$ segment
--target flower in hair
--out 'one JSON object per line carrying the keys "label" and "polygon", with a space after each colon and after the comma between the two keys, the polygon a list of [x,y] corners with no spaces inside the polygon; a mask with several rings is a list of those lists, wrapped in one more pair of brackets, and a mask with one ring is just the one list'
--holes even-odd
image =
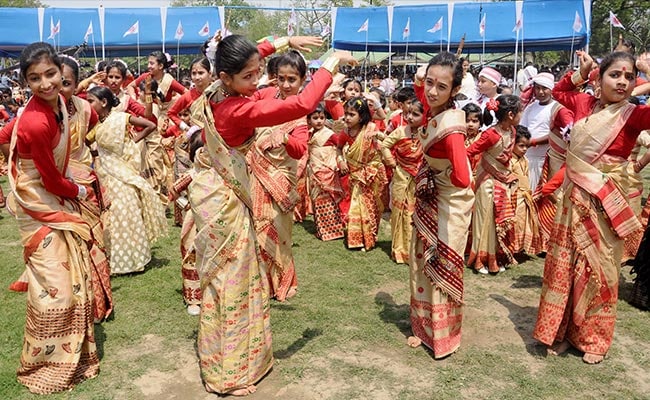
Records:
{"label": "flower in hair", "polygon": [[164,53],[167,62],[170,63],[172,62],[172,56],[168,53]]}
{"label": "flower in hair", "polygon": [[491,111],[497,111],[499,107],[499,101],[492,98],[487,102],[486,107],[487,109]]}
{"label": "flower in hair", "polygon": [[73,57],[63,53],[58,55],[60,56],[58,57],[64,57],[71,60],[79,67],[80,65],[79,61]]}

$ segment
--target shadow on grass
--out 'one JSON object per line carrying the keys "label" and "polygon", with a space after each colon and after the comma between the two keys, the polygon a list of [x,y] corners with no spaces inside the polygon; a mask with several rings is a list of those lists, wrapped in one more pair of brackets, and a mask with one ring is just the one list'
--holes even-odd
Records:
{"label": "shadow on grass", "polygon": [[318,328],[307,328],[302,332],[302,337],[298,339],[284,350],[279,350],[274,352],[274,357],[277,359],[287,359],[291,357],[296,353],[301,350],[304,346],[312,340],[323,334],[322,330]]}
{"label": "shadow on grass", "polygon": [[526,347],[527,352],[534,356],[542,356],[546,354],[545,350],[545,346],[541,346],[532,336],[533,331],[538,309],[537,307],[521,306],[513,302],[509,299],[501,295],[491,294],[490,297],[508,309],[509,313],[508,317],[513,324],[516,332],[518,333]]}
{"label": "shadow on grass", "polygon": [[376,247],[382,250],[388,256],[389,260],[392,260],[392,242],[389,240],[381,240],[376,242]]}
{"label": "shadow on grass", "polygon": [[404,304],[400,305],[396,304],[393,298],[389,293],[383,292],[378,292],[375,296],[375,303],[383,308],[379,313],[380,318],[385,322],[393,324],[398,328],[403,335],[407,338],[412,335],[411,331],[409,315],[410,315],[410,308],[409,304]]}
{"label": "shadow on grass", "polygon": [[94,324],[94,335],[97,351],[98,357],[100,360],[103,359],[104,353],[104,344],[106,340],[106,336],[104,328],[101,324]]}
{"label": "shadow on grass", "polygon": [[521,275],[515,278],[510,288],[516,288],[520,289],[529,288],[541,288],[543,280],[541,276],[535,275]]}
{"label": "shadow on grass", "polygon": [[314,221],[310,219],[306,219],[301,222],[297,224],[301,225],[306,232],[312,235],[316,235],[316,227]]}
{"label": "shadow on grass", "polygon": [[[629,280],[622,272],[619,276],[619,300],[624,300],[630,304],[632,299],[632,292],[634,284],[633,280]],[[628,265],[622,268],[630,268]]]}
{"label": "shadow on grass", "polygon": [[149,270],[154,269],[162,268],[167,266],[171,263],[170,262],[169,258],[158,258],[154,255],[153,254],[150,261],[145,267],[145,272]]}

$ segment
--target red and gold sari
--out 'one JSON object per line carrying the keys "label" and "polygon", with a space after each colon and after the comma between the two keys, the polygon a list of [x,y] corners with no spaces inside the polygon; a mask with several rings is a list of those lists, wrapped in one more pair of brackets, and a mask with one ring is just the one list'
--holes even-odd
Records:
{"label": "red and gold sari", "polygon": [[307,171],[309,182],[309,194],[313,205],[314,221],[316,228],[316,237],[324,241],[338,239],[344,237],[345,224],[343,223],[338,205],[344,196],[337,163],[337,157],[342,155],[336,146],[324,146],[334,133],[328,128],[323,128],[313,134],[308,143],[309,149],[309,157]]}
{"label": "red and gold sari", "polygon": [[538,222],[529,182],[528,160],[524,156],[520,157],[514,154],[510,161],[511,170],[518,180],[518,185],[515,192],[516,198],[514,238],[515,236],[514,252],[518,253],[522,252],[529,255],[536,255],[539,251],[539,233]]}
{"label": "red and gold sari", "polygon": [[354,141],[344,152],[349,169],[350,199],[350,206],[348,214],[347,233],[347,240],[348,248],[361,248],[368,250],[374,247],[376,242],[380,220],[384,209],[384,205],[381,200],[382,190],[387,183],[386,172],[381,157],[380,148],[376,138],[377,134],[374,123],[370,122],[359,132]]}
{"label": "red and gold sari", "polygon": [[390,195],[391,203],[391,220],[392,248],[391,253],[393,260],[400,264],[407,264],[409,260],[409,255],[412,232],[412,215],[415,210],[415,178],[422,162],[423,156],[422,147],[418,138],[411,134],[410,126],[400,126],[388,135],[381,143],[382,148],[386,157],[394,157],[389,155],[392,148],[396,165],[392,178]]}
{"label": "red and gold sari", "polygon": [[[413,224],[410,264],[410,290],[411,294],[410,317],[413,334],[434,352],[434,358],[442,358],[456,351],[460,347],[463,310],[463,275],[464,265],[463,258],[474,199],[474,194],[471,188],[457,188],[450,181],[451,165],[450,160],[435,158],[426,155],[416,178],[415,196],[416,200]],[[425,151],[435,143],[443,139],[451,133],[465,132],[465,116],[462,110],[447,110],[435,117],[428,125],[426,131],[420,133],[420,140]]]}
{"label": "red and gold sari", "polygon": [[247,161],[252,173],[250,178],[252,195],[254,224],[262,258],[267,263],[270,286],[270,295],[280,301],[284,301],[290,289],[297,289],[297,279],[292,250],[292,234],[294,209],[300,200],[296,187],[298,161],[290,157],[283,144],[273,148],[272,137],[283,137],[289,134],[300,125],[306,125],[306,119],[302,118],[275,127],[259,129],[254,145],[247,155]]}
{"label": "red and gold sari", "polygon": [[612,342],[616,317],[620,263],[623,251],[623,238],[640,227],[639,221],[627,202],[626,159],[603,154],[617,136],[635,106],[626,102],[621,102],[610,106],[577,122],[572,129],[570,147],[567,152],[565,188],[563,200],[556,216],[544,268],[544,277],[537,320],[533,334],[535,338],[547,345],[567,340],[581,352],[605,356]]}
{"label": "red and gold sari", "polygon": [[[12,137],[9,180],[12,191],[10,206],[16,215],[21,235],[28,278],[27,309],[21,364],[18,370],[18,381],[28,387],[31,392],[45,394],[69,390],[82,381],[96,376],[99,372],[99,360],[94,338],[93,319],[92,257],[88,249],[90,244],[95,242],[91,228],[82,217],[80,202],[61,198],[47,191],[43,185],[40,174],[31,159],[21,159],[16,149],[17,135],[15,131]],[[63,122],[60,139],[52,151],[58,171],[63,175],[67,174],[70,146],[67,111],[62,106]]]}

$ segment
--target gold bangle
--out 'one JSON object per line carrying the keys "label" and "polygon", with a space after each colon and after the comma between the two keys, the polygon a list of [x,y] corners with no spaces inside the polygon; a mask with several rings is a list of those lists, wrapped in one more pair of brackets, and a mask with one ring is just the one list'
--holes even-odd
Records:
{"label": "gold bangle", "polygon": [[339,64],[340,60],[336,57],[332,56],[329,56],[322,65],[321,68],[328,70],[334,77],[338,71]]}
{"label": "gold bangle", "polygon": [[272,43],[275,49],[275,52],[278,53],[284,52],[289,49],[290,45],[289,40],[289,38],[285,37],[280,37],[282,38],[275,39]]}
{"label": "gold bangle", "polygon": [[583,78],[580,71],[578,70],[573,73],[571,77],[571,81],[576,87],[580,86],[586,82],[587,82],[587,80]]}
{"label": "gold bangle", "polygon": [[149,104],[153,103],[153,99],[151,94],[147,94],[146,96],[145,94],[145,103]]}

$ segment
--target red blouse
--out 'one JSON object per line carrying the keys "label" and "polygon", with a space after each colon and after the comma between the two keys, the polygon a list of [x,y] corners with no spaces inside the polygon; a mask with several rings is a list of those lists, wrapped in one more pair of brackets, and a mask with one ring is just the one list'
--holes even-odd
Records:
{"label": "red blouse", "polygon": [[343,117],[345,113],[343,105],[340,101],[336,100],[326,100],[325,103],[325,108],[328,113],[329,113],[333,120],[338,120]]}
{"label": "red blouse", "polygon": [[[175,92],[181,95],[187,91],[187,90],[184,86],[174,79],[173,79],[163,101],[167,103],[171,101]],[[141,82],[143,82],[146,77],[151,73],[147,72],[139,76],[135,81],[136,93],[139,91],[139,86]]]}
{"label": "red blouse", "polygon": [[429,147],[426,152],[429,157],[443,159],[447,159],[451,162],[452,170],[450,177],[452,184],[459,188],[466,188],[470,187],[471,181],[471,172],[468,163],[467,153],[465,149],[465,136],[461,133],[452,133]]}
{"label": "red blouse", "polygon": [[[471,144],[467,149],[467,154],[470,158],[480,154],[486,151],[491,147],[501,140],[502,136],[492,127],[482,132],[482,133],[478,140]],[[508,166],[512,154],[508,153],[504,159],[499,158],[499,161],[504,165]]]}
{"label": "red blouse", "polygon": [[[635,107],[625,124],[612,143],[605,151],[605,154],[616,156],[627,159],[636,143],[637,138],[641,131],[650,128],[650,106],[643,105]],[[594,108],[598,100],[594,97],[588,94],[575,91],[575,87],[571,80],[573,72],[569,72],[560,81],[556,83],[552,93],[555,99],[573,112],[575,121],[578,121],[591,115]]]}
{"label": "red blouse", "polygon": [[178,114],[184,110],[189,108],[193,102],[201,96],[201,95],[196,88],[192,88],[180,96],[169,109],[167,112],[167,116],[173,121],[176,126],[180,126],[182,121]]}
{"label": "red blouse", "polygon": [[272,98],[257,100],[253,97],[229,97],[218,103],[210,103],[215,120],[215,126],[220,135],[229,146],[239,146],[253,136],[255,127],[272,126],[302,117],[314,110],[332,81],[332,77],[329,71],[322,69],[314,74],[312,80],[300,94],[288,98],[284,100]]}
{"label": "red blouse", "polygon": [[53,149],[57,146],[61,138],[59,123],[59,118],[48,104],[36,96],[25,108],[17,126],[17,141],[16,145],[18,156],[23,159],[31,159],[41,176],[41,179],[46,190],[55,195],[67,198],[75,198],[78,194],[78,188],[76,184],[66,179],[57,168],[53,153]]}

